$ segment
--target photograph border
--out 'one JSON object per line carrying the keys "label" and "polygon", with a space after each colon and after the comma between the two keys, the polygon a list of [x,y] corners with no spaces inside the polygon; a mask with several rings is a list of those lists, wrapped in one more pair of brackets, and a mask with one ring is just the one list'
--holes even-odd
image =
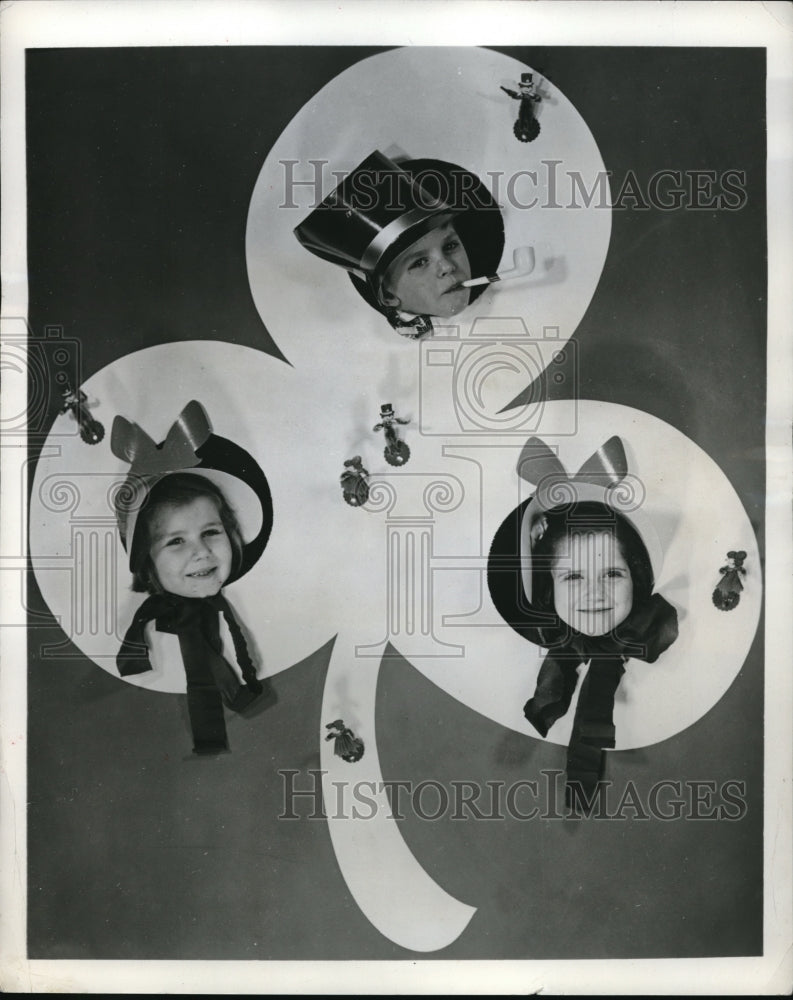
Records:
{"label": "photograph border", "polygon": [[[27,316],[25,109],[25,52],[27,48],[130,46],[375,45],[445,45],[694,46],[763,47],[767,54],[768,159],[767,163],[768,287],[767,426],[765,641],[764,948],[761,957],[712,959],[524,961],[199,962],[28,960],[26,949],[26,612],[20,601],[20,580],[26,569],[26,450],[17,438],[0,438],[1,481],[0,580],[4,627],[0,633],[0,750],[0,986],[5,992],[214,993],[426,993],[785,994],[793,987],[793,677],[793,627],[789,610],[793,605],[793,450],[791,446],[791,407],[793,403],[793,284],[793,195],[793,8],[787,3],[715,2],[525,2],[505,0],[301,2],[160,2],[155,7],[137,2],[38,2],[0,3],[2,239],[3,335]],[[2,420],[25,411],[27,402],[14,387],[0,398]]]}

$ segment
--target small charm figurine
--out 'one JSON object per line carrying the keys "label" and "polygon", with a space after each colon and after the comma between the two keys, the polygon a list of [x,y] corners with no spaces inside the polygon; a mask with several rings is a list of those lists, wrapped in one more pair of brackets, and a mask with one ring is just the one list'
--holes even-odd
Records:
{"label": "small charm figurine", "polygon": [[364,752],[364,745],[362,740],[356,737],[350,729],[344,726],[343,721],[339,719],[325,726],[330,731],[326,737],[326,741],[335,739],[334,753],[345,761],[352,763],[359,761],[362,757]]}
{"label": "small charm figurine", "polygon": [[514,135],[520,142],[531,142],[540,134],[540,125],[534,114],[534,105],[542,100],[540,95],[536,92],[532,73],[522,73],[520,83],[516,84],[517,91],[502,85],[500,89],[514,99],[520,101],[518,117],[513,128]]}
{"label": "small charm figurine", "polygon": [[340,482],[343,492],[344,499],[350,506],[359,507],[366,503],[369,497],[369,489],[367,478],[369,474],[362,464],[361,457],[357,455],[344,462],[345,470],[340,477]]}
{"label": "small charm figurine", "polygon": [[729,611],[736,607],[740,600],[740,594],[743,589],[740,577],[746,575],[746,570],[742,567],[747,554],[744,550],[727,552],[728,564],[719,569],[722,577],[712,594],[713,604],[722,611]]}
{"label": "small charm figurine", "polygon": [[62,389],[63,400],[60,411],[61,414],[71,411],[79,425],[81,439],[89,444],[97,444],[103,440],[105,432],[104,426],[90,415],[87,404],[87,395],[81,390],[74,391],[68,383]]}
{"label": "small charm figurine", "polygon": [[387,444],[383,454],[387,462],[394,466],[401,466],[407,463],[410,456],[410,450],[407,444],[397,436],[394,424],[408,424],[409,420],[396,417],[391,404],[381,404],[380,415],[380,422],[374,426],[373,431],[384,430]]}

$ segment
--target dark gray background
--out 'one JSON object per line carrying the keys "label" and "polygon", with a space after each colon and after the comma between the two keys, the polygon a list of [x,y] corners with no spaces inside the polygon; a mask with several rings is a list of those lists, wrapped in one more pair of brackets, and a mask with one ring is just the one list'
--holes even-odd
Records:
{"label": "dark gray background", "polygon": [[[418,958],[386,940],[364,919],[344,887],[323,821],[282,821],[279,768],[319,768],[316,738],[329,645],[274,680],[279,702],[254,720],[230,720],[231,754],[212,760],[191,759],[183,696],[148,694],[108,675],[70,647],[62,659],[40,658],[40,646],[62,640],[30,576],[28,942],[30,958],[283,959]],[[28,236],[30,323],[35,338],[50,324],[81,343],[83,379],[123,354],[169,340],[224,339],[278,354],[254,307],[246,276],[244,242],[248,201],[267,151],[297,110],[337,72],[378,50],[359,48],[29,50],[27,57]],[[542,70],[588,121],[616,189],[629,169],[644,183],[658,169],[744,170],[749,199],[741,211],[616,211],[604,275],[577,334],[580,395],[642,408],[684,431],[713,457],[736,488],[763,544],[766,298],[764,52],[756,49],[504,48],[505,53]],[[763,623],[746,663],[725,697],[695,727],[654,747],[611,756],[615,782],[631,777],[644,792],[661,778],[746,782],[748,810],[742,821],[456,824],[405,820],[401,830],[418,858],[444,888],[480,909],[458,942],[428,958],[631,957],[760,954],[762,946]],[[501,729],[445,696],[406,663],[390,660],[382,670],[377,722],[385,777],[530,778],[542,767],[563,767],[563,750]]]}

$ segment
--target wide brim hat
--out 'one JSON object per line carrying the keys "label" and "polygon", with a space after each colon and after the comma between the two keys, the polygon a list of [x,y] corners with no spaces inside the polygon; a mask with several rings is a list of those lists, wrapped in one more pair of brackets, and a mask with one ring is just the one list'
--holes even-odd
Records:
{"label": "wide brim hat", "polygon": [[[465,168],[450,162],[429,158],[402,160],[399,165],[438,198],[442,196],[454,206],[453,223],[468,256],[472,276],[490,275],[496,272],[503,254],[505,238],[503,216],[497,203],[480,178]],[[379,297],[379,282],[393,261],[431,228],[436,220],[425,228],[408,232],[396,243],[384,269],[364,280],[353,270],[349,274],[355,288],[368,304],[382,313],[383,307]],[[481,285],[470,288],[469,304],[483,294],[488,286]]]}
{"label": "wide brim hat", "polygon": [[[655,580],[659,578],[663,564],[663,552],[658,533],[650,517],[643,508],[644,493],[640,483],[630,472],[624,446],[620,437],[612,436],[587,459],[576,473],[570,474],[552,449],[540,438],[533,436],[526,441],[518,459],[517,470],[519,477],[534,488],[533,496],[523,502],[501,526],[492,543],[489,565],[489,584],[494,604],[507,622],[519,631],[525,628],[532,601],[533,555],[535,546],[545,532],[547,515],[552,512],[564,513],[573,526],[581,504],[600,504],[607,517],[621,516],[635,529],[645,547]],[[582,528],[603,529],[609,522],[581,518],[578,522]]]}
{"label": "wide brim hat", "polygon": [[[301,244],[317,256],[345,269],[356,278],[355,286],[369,300],[368,292],[377,293],[381,281],[389,267],[397,257],[438,224],[440,218],[447,215],[452,218],[470,259],[475,273],[490,273],[497,268],[504,246],[504,226],[498,206],[480,179],[463,167],[436,159],[405,159],[398,163],[376,149],[346,177],[294,231]],[[480,267],[478,258],[483,250],[487,266]],[[380,309],[377,297],[369,303]]]}
{"label": "wide brim hat", "polygon": [[198,401],[192,400],[182,411],[162,442],[156,444],[141,427],[118,415],[114,420],[111,435],[111,449],[116,456],[131,463],[126,480],[113,497],[120,538],[132,567],[135,533],[139,517],[157,484],[170,475],[184,473],[203,477],[219,488],[235,515],[242,537],[242,560],[225,583],[230,583],[247,573],[263,553],[272,530],[273,516],[271,492],[264,472],[252,456],[234,442],[213,433],[207,413]]}

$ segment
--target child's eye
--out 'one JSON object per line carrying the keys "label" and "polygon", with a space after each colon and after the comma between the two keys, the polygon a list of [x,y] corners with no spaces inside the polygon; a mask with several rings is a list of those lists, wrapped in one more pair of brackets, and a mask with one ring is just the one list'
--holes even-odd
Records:
{"label": "child's eye", "polygon": [[175,536],[168,540],[166,545],[172,547],[179,545],[183,542],[183,538],[179,536]]}
{"label": "child's eye", "polygon": [[409,265],[408,270],[419,269],[425,267],[428,262],[428,257],[420,257],[415,260]]}
{"label": "child's eye", "polygon": [[450,240],[444,245],[444,252],[450,253],[455,251],[460,248],[460,242],[457,238]]}
{"label": "child's eye", "polygon": [[583,573],[576,571],[571,571],[565,575],[563,579],[566,581],[577,581],[583,579]]}
{"label": "child's eye", "polygon": [[606,575],[610,578],[617,578],[621,579],[625,577],[625,571],[618,569],[609,569]]}
{"label": "child's eye", "polygon": [[218,528],[212,528],[204,530],[204,536],[216,536],[220,535],[225,534],[224,529]]}

